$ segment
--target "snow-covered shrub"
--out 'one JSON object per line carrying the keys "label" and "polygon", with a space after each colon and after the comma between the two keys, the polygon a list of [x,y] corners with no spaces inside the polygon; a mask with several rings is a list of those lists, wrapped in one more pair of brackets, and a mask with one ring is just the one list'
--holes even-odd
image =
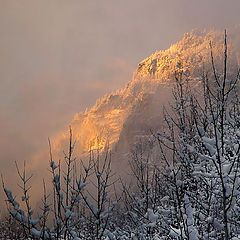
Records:
{"label": "snow-covered shrub", "polygon": [[179,66],[176,75],[176,87],[174,93],[175,104],[172,106],[174,111],[175,117],[167,112],[165,119],[167,130],[158,134],[162,158],[165,163],[159,170],[168,183],[169,191],[166,197],[168,198],[168,204],[160,206],[160,212],[168,212],[166,219],[167,226],[171,228],[169,235],[174,239],[230,239],[239,236],[239,221],[240,187],[239,183],[240,171],[240,139],[239,130],[240,126],[239,79],[239,70],[233,78],[231,73],[227,73],[227,44],[225,35],[225,48],[222,72],[218,72],[215,68],[213,55],[211,54],[213,74],[203,73],[200,84],[194,88],[189,88],[191,79],[181,71],[181,66]]}
{"label": "snow-covered shrub", "polygon": [[[110,228],[113,209],[117,203],[112,201],[108,195],[111,184],[111,179],[112,175],[111,168],[111,158],[109,152],[106,150],[104,158],[101,158],[98,150],[90,150],[90,156],[87,165],[82,163],[82,171],[77,173],[76,166],[76,160],[73,156],[74,145],[72,137],[72,132],[70,127],[70,132],[68,152],[65,156],[65,166],[60,161],[56,164],[53,158],[50,141],[49,140],[50,152],[50,159],[49,163],[52,176],[53,193],[49,195],[46,190],[45,182],[43,182],[43,190],[42,206],[40,207],[41,213],[35,214],[30,204],[30,187],[29,182],[32,176],[27,176],[25,166],[22,174],[17,165],[17,171],[22,183],[20,186],[23,192],[22,200],[21,204],[17,201],[12,192],[6,188],[4,182],[3,185],[5,194],[7,198],[8,205],[8,209],[11,219],[19,225],[22,233],[17,239],[71,239],[75,240],[82,239],[105,239],[111,235]],[[9,236],[13,234],[10,231]],[[49,197],[51,195],[52,202]]]}

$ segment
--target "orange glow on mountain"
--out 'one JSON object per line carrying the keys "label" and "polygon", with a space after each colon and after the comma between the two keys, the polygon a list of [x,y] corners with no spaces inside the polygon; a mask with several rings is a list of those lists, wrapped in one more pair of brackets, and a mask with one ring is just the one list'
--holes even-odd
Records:
{"label": "orange glow on mountain", "polygon": [[[128,132],[125,128],[126,122],[132,122],[133,129],[136,127],[134,122],[139,122],[141,119],[134,119],[134,115],[137,118],[137,108],[143,108],[145,99],[149,104],[147,107],[151,108],[152,103],[151,96],[157,101],[158,97],[155,96],[157,90],[172,85],[177,64],[181,61],[181,70],[191,75],[194,80],[194,76],[201,76],[204,62],[206,72],[209,68],[209,44],[210,40],[214,43],[213,48],[216,63],[218,63],[222,56],[222,32],[211,31],[207,33],[194,31],[184,35],[183,39],[165,51],[160,51],[153,54],[138,64],[137,69],[133,76],[133,79],[123,89],[111,94],[105,96],[97,101],[95,105],[89,110],[87,110],[83,113],[77,113],[72,120],[71,124],[78,146],[80,153],[85,153],[92,149],[96,148],[103,149],[107,144],[111,148],[118,142],[123,131]],[[62,146],[59,143],[67,139],[67,133],[56,139],[56,146]],[[143,122],[148,122],[145,115]],[[129,128],[129,133],[133,130]],[[230,54],[230,58],[234,56]],[[161,113],[160,109],[158,115]]]}

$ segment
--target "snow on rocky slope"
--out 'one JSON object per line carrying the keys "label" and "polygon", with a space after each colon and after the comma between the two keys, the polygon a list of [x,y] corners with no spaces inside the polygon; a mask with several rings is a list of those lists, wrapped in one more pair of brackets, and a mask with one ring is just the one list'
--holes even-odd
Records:
{"label": "snow on rocky slope", "polygon": [[[209,42],[211,41],[213,46],[213,51],[217,68],[221,66],[222,62],[223,44],[223,31],[218,31],[202,32],[194,31],[184,35],[183,39],[164,51],[159,51],[153,54],[139,63],[136,71],[133,75],[132,79],[124,88],[113,93],[109,94],[98,100],[94,106],[85,112],[77,113],[70,124],[73,130],[74,136],[77,141],[76,150],[81,155],[87,153],[90,148],[102,148],[108,143],[111,148],[123,153],[129,150],[136,140],[138,136],[143,136],[150,135],[150,129],[155,130],[161,127],[162,106],[168,104],[171,98],[171,88],[175,80],[174,75],[177,68],[177,64],[181,62],[181,70],[189,75],[196,82],[200,78],[203,71],[211,71]],[[239,46],[233,44],[239,40],[239,33],[239,27],[235,27],[233,35],[230,31],[228,38],[229,57],[232,62],[231,67],[234,68],[237,63],[235,59],[239,58]],[[63,133],[55,140],[55,149],[62,147],[62,143],[68,138],[68,133]]]}

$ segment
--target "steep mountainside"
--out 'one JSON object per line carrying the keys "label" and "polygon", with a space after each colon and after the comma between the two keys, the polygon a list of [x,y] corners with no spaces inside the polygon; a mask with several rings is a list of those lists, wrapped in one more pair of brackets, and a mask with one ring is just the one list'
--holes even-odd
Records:
{"label": "steep mountainside", "polygon": [[[188,34],[185,34],[182,40],[175,44],[165,51],[160,51],[155,53],[141,62],[138,66],[136,71],[133,75],[133,79],[122,89],[111,94],[109,94],[98,100],[92,108],[82,113],[77,113],[71,123],[75,138],[77,139],[77,144],[76,148],[81,155],[86,153],[91,148],[102,148],[108,143],[112,149],[122,152],[129,150],[139,136],[150,135],[150,129],[154,130],[159,128],[161,124],[162,106],[168,103],[171,98],[171,87],[174,82],[174,75],[177,64],[181,63],[181,68],[186,74],[191,76],[192,81],[197,82],[200,78],[203,71],[207,72],[211,69],[209,41],[212,41],[214,56],[217,68],[222,65],[223,41],[223,32],[212,31],[210,32],[200,32],[194,31]],[[234,68],[237,63],[235,60],[239,51],[238,46],[234,45],[235,39],[239,34],[230,34],[228,48],[230,49],[229,58],[232,63],[230,67]],[[55,148],[59,148],[68,137],[67,132],[57,138]],[[239,28],[235,28],[234,32],[240,33]]]}

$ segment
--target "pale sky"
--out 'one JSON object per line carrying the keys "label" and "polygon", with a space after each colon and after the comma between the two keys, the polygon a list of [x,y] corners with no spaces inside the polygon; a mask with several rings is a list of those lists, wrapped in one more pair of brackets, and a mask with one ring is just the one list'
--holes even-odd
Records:
{"label": "pale sky", "polygon": [[0,0],[0,134],[0,170],[6,176],[14,167],[14,161],[30,161],[32,154],[47,146],[47,138],[66,128],[75,113],[81,111],[95,103],[96,99],[123,86],[129,80],[138,63],[155,51],[168,48],[171,44],[181,39],[184,33],[196,28],[201,29],[223,29],[240,24],[240,0],[234,0],[131,0]]}

